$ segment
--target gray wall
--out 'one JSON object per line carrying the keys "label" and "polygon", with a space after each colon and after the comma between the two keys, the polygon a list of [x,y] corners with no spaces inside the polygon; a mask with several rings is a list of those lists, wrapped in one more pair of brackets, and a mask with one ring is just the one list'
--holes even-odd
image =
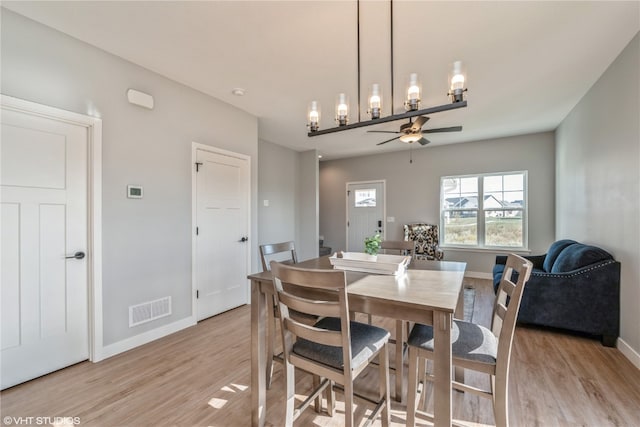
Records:
{"label": "gray wall", "polygon": [[305,151],[299,154],[297,192],[298,202],[296,235],[298,259],[303,260],[317,257],[319,247],[318,243],[319,233],[319,199],[318,195],[319,187],[319,164],[316,150]]}
{"label": "gray wall", "polygon": [[[259,227],[259,245],[294,240],[299,261],[318,256],[318,165],[317,152],[312,150],[301,153],[266,141],[261,140],[259,146],[259,195],[258,199]],[[269,207],[264,207],[264,200],[269,200]]]}
{"label": "gray wall", "polygon": [[[193,141],[248,155],[252,158],[251,236],[257,236],[257,119],[242,111],[7,10],[2,9],[1,68],[3,94],[84,114],[99,115],[103,121],[103,281],[104,346],[189,316],[191,312],[191,145]],[[170,295],[173,300],[173,315],[129,330],[128,324],[128,306]],[[155,109],[151,111],[128,104],[125,93],[130,87],[155,96]],[[144,200],[134,200],[125,198],[126,185],[132,183],[144,185]],[[253,254],[257,251],[257,239],[251,239]],[[258,270],[255,256],[251,270]]]}
{"label": "gray wall", "polygon": [[[346,182],[386,179],[386,215],[395,217],[395,223],[387,223],[386,239],[403,239],[402,225],[411,222],[439,223],[439,193],[440,177],[450,175],[528,170],[529,206],[529,247],[532,253],[544,253],[554,238],[555,229],[554,222],[554,136],[551,132],[468,143],[427,147],[413,150],[413,164],[409,163],[409,149],[398,152],[331,161],[320,162],[320,232],[325,238],[325,244],[334,250],[345,250],[346,212],[345,198]],[[495,251],[446,249],[444,259],[467,262],[467,272],[490,273],[495,261]]]}
{"label": "gray wall", "polygon": [[[260,139],[258,154],[258,213],[259,245],[264,244],[296,240],[296,214],[299,153],[295,151]],[[264,200],[269,200],[269,207],[264,207]]]}
{"label": "gray wall", "polygon": [[621,338],[638,353],[640,353],[640,239],[640,112],[639,104],[640,92],[640,49],[639,34],[631,42],[561,124],[556,132],[556,204],[557,238],[569,238],[600,246],[612,253],[621,264]]}

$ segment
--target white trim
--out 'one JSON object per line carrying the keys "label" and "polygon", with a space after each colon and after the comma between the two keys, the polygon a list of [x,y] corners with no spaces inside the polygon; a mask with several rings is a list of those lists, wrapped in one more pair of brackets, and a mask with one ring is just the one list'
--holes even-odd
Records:
{"label": "white trim", "polygon": [[472,278],[483,279],[493,280],[493,277],[491,273],[482,272],[466,271],[465,272],[464,277],[468,278]]}
{"label": "white trim", "polygon": [[[236,158],[247,161],[248,174],[247,191],[247,230],[248,242],[246,254],[246,269],[248,274],[251,270],[252,261],[251,256],[252,252],[251,217],[252,210],[251,185],[252,174],[251,163],[251,156],[222,149],[212,146],[195,142],[192,142],[192,154],[191,158],[192,178],[192,218],[191,222],[192,234],[192,246],[191,251],[192,265],[191,278],[192,286],[192,304],[191,317],[196,321],[197,317],[196,306],[197,302],[196,295],[196,279],[195,275],[196,267],[196,236],[195,232],[197,217],[197,209],[196,202],[197,198],[196,177],[196,171],[195,164],[197,160],[197,151],[200,150]],[[246,295],[246,303],[250,305],[250,285],[247,278]]]}
{"label": "white trim", "polygon": [[512,248],[512,249],[500,247],[490,248],[486,247],[482,248],[476,247],[466,247],[446,245],[439,245],[440,249],[445,249],[449,251],[472,252],[482,253],[507,254],[513,253],[520,254],[530,254],[531,250],[527,248]]}
{"label": "white trim", "polygon": [[148,331],[106,346],[102,348],[102,358],[105,359],[132,349],[177,332],[186,328],[196,325],[195,316],[190,316],[171,323]]}
{"label": "white trim", "polygon": [[346,209],[345,213],[346,217],[345,225],[346,225],[345,247],[348,251],[349,235],[349,192],[349,185],[371,184],[375,184],[382,183],[383,189],[383,227],[382,240],[385,240],[386,236],[387,224],[387,208],[386,210],[387,205],[386,201],[387,197],[386,179],[377,179],[379,180],[357,181],[346,182],[345,186],[346,204],[345,203]]}
{"label": "white trim", "polygon": [[87,203],[88,211],[88,252],[88,280],[89,354],[89,361],[96,362],[103,359],[103,328],[102,283],[102,119],[32,102],[0,94],[0,102],[3,108],[81,126],[87,128],[88,142],[87,175],[88,193]]}
{"label": "white trim", "polygon": [[636,368],[640,369],[640,354],[636,351],[627,343],[623,339],[619,337],[617,340],[617,347],[620,351]]}

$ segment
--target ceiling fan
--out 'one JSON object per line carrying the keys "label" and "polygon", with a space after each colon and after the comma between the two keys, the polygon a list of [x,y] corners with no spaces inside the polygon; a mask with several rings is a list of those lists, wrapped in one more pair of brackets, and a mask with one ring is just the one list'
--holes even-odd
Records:
{"label": "ceiling fan", "polygon": [[431,142],[424,137],[423,134],[446,132],[456,132],[462,130],[462,126],[457,126],[423,130],[422,127],[430,118],[426,116],[418,116],[414,122],[411,122],[411,118],[409,118],[409,122],[400,126],[400,131],[377,131],[373,130],[367,132],[378,133],[387,133],[402,134],[395,137],[377,144],[375,145],[382,145],[397,139],[406,143],[418,142],[423,146]]}

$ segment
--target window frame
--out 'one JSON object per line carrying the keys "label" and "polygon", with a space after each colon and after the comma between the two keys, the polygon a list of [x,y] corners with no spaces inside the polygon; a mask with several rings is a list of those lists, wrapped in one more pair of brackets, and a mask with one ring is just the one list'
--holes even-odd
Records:
{"label": "window frame", "polygon": [[[444,248],[475,250],[500,251],[528,251],[528,209],[529,205],[528,198],[528,170],[511,171],[459,175],[441,176],[440,181],[440,230],[439,234],[440,240],[439,245]],[[518,173],[523,175],[523,208],[484,208],[485,197],[484,184],[484,177],[497,176],[517,175]],[[507,246],[487,245],[485,241],[486,227],[486,212],[507,211],[513,211],[518,210],[522,212],[522,246]],[[445,243],[445,212],[476,211],[476,244],[450,243]],[[445,208],[445,194],[443,184],[446,179],[462,179],[465,178],[477,178],[477,208]]]}

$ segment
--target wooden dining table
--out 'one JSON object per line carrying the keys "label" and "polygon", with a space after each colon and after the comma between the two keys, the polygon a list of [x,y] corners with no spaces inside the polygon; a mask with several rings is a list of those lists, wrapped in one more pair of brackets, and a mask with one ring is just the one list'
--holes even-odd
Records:
{"label": "wooden dining table", "polygon": [[[432,261],[412,260],[406,273],[398,276],[346,271],[349,309],[354,312],[386,317],[402,321],[410,321],[434,326],[434,425],[439,426],[450,426],[452,418],[451,391],[452,372],[451,333],[453,316],[462,318],[463,310],[462,283],[467,263],[443,261]],[[251,285],[251,398],[252,426],[264,427],[266,415],[266,309],[270,309],[274,288],[271,272],[262,272],[248,275]],[[396,400],[401,401],[403,392],[403,357],[404,327],[396,328],[396,387]],[[296,267],[318,269],[332,269],[328,255],[298,263]]]}

